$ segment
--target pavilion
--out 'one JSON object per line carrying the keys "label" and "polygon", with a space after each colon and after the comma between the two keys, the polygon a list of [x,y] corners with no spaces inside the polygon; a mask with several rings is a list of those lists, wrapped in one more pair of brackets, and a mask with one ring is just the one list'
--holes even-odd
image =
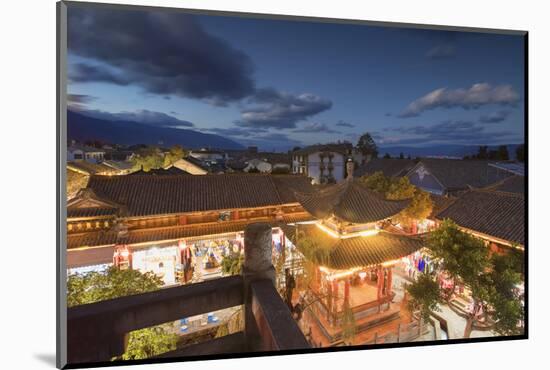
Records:
{"label": "pavilion", "polygon": [[[391,219],[408,206],[409,200],[387,200],[382,196],[368,189],[353,177],[353,163],[348,161],[348,176],[344,182],[326,187],[319,191],[304,193],[295,192],[296,198],[305,209],[317,219],[313,222],[281,226],[288,242],[296,244],[299,252],[304,239],[314,248],[325,251],[325,259],[312,261],[315,266],[315,276],[308,290],[307,305],[313,307],[313,311],[325,335],[335,341],[341,337],[341,324],[345,308],[350,306],[359,330],[367,329],[381,322],[398,318],[400,309],[391,304],[395,296],[392,285],[393,267],[402,260],[423,248],[422,235],[413,236],[389,232],[385,229]],[[301,249],[307,262],[307,252]]]}

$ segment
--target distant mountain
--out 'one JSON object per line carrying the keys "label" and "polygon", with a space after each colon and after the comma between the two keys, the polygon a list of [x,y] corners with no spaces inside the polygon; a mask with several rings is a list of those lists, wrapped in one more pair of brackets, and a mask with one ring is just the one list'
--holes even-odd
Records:
{"label": "distant mountain", "polygon": [[[467,155],[478,154],[479,145],[458,145],[449,144],[445,145],[437,145],[425,147],[396,146],[386,147],[379,147],[379,156],[383,156],[387,153],[393,157],[398,157],[402,152],[406,158],[409,154],[413,158],[417,157],[438,156],[462,158]],[[516,149],[520,144],[506,144],[508,149],[509,155],[511,159],[515,159],[516,155]],[[488,145],[489,150],[493,150],[498,148],[498,145]]]}
{"label": "distant mountain", "polygon": [[188,129],[184,129],[161,127],[129,121],[112,121],[95,118],[69,110],[67,113],[68,139],[83,142],[90,140],[96,140],[111,143],[131,145],[136,144],[141,144],[171,146],[178,144],[186,148],[195,149],[206,147],[221,149],[244,149],[244,146],[236,142],[221,136],[213,134],[207,134]]}

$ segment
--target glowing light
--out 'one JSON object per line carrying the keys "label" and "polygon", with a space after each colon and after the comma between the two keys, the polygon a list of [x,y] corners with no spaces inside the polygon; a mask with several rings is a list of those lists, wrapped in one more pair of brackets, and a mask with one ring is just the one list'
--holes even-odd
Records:
{"label": "glowing light", "polygon": [[362,271],[360,272],[359,273],[359,277],[363,280],[366,278],[367,274],[366,272]]}
{"label": "glowing light", "polygon": [[360,237],[360,236],[364,237],[376,235],[380,232],[378,229],[370,229],[351,233],[341,234],[340,234],[334,230],[320,223],[316,223],[317,227],[319,228],[334,238],[344,239],[356,237]]}
{"label": "glowing light", "polygon": [[180,240],[178,243],[179,249],[182,250],[186,249],[187,247],[187,246],[184,240]]}
{"label": "glowing light", "polygon": [[331,281],[343,278],[352,275],[357,272],[363,269],[362,267],[354,268],[345,271],[339,272],[335,272],[323,266],[320,266],[319,269],[323,272],[328,275],[327,280]]}
{"label": "glowing light", "polygon": [[129,251],[126,249],[124,250],[120,253],[122,257],[127,258],[129,255]]}

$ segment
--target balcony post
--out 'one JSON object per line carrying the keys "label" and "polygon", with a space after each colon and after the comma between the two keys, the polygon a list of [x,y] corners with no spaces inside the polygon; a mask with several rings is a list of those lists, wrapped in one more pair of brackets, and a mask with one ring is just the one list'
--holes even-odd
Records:
{"label": "balcony post", "polygon": [[259,280],[269,280],[275,287],[276,277],[276,273],[272,263],[272,230],[271,226],[265,223],[254,223],[247,226],[244,232],[244,243],[245,257],[242,270],[244,285],[244,325],[245,341],[247,346],[247,350],[253,351],[261,341],[261,336],[258,330],[252,308],[252,295],[251,282]]}

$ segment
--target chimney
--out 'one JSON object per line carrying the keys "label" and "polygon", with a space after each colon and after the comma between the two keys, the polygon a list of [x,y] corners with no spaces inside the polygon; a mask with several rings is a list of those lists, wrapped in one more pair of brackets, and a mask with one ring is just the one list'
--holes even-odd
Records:
{"label": "chimney", "polygon": [[348,180],[353,178],[354,164],[353,160],[350,157],[347,161],[346,166],[347,178]]}

